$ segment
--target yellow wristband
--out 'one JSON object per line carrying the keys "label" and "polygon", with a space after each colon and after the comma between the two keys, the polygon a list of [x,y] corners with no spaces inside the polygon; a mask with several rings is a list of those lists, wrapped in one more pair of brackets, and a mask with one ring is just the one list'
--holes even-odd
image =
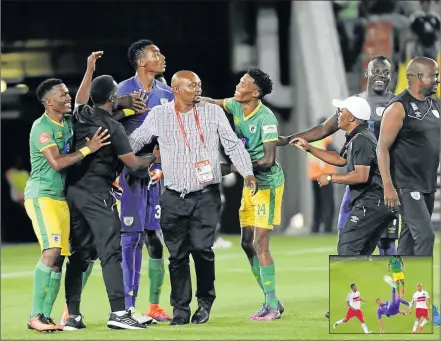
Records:
{"label": "yellow wristband", "polygon": [[79,148],[79,152],[85,157],[91,153],[90,149],[88,147],[84,147],[80,149]]}
{"label": "yellow wristband", "polygon": [[123,109],[123,111],[125,115],[125,117],[131,116],[136,114],[135,113],[134,110],[130,109]]}

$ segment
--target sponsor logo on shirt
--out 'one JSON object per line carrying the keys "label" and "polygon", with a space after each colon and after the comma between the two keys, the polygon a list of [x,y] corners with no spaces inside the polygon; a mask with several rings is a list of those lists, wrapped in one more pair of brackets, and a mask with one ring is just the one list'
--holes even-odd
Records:
{"label": "sponsor logo on shirt", "polygon": [[63,135],[61,131],[58,131],[56,135],[57,138],[61,138]]}
{"label": "sponsor logo on shirt", "polygon": [[49,134],[50,133],[46,132],[39,135],[39,141],[41,144],[45,144],[50,142],[51,139]]}
{"label": "sponsor logo on shirt", "polygon": [[160,98],[160,103],[163,104],[167,103],[170,101],[166,98]]}
{"label": "sponsor logo on shirt", "polygon": [[277,132],[277,126],[275,125],[265,125],[264,127],[263,125],[263,130],[264,134],[278,133]]}

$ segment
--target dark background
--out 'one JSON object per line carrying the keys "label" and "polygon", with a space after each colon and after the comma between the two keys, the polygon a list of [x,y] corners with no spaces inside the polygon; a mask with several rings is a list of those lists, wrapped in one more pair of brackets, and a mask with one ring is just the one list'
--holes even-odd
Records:
{"label": "dark background", "polygon": [[[105,1],[77,2],[58,1],[44,2],[37,1],[29,2],[2,2],[2,54],[44,52],[50,55],[51,73],[38,76],[26,76],[21,82],[29,86],[29,92],[11,103],[4,103],[2,95],[2,110],[17,110],[21,113],[18,119],[2,119],[2,167],[2,240],[7,242],[34,241],[32,227],[23,207],[11,201],[8,184],[4,176],[5,171],[11,167],[16,157],[21,157],[24,167],[30,171],[28,139],[32,122],[42,114],[44,109],[35,99],[35,87],[44,79],[52,77],[62,78],[74,95],[85,71],[87,56],[93,51],[104,50],[104,56],[97,64],[95,75],[110,74],[119,82],[130,77],[134,74],[127,60],[127,47],[137,39],[151,39],[159,46],[168,61],[165,76],[168,82],[176,71],[186,68],[195,72],[202,78],[204,95],[220,98],[231,96],[238,77],[230,72],[229,2],[109,2]],[[224,232],[239,232],[237,209],[240,203],[241,181],[232,188],[226,189],[227,205],[224,212],[222,224]],[[25,44],[30,40],[41,40],[42,44]],[[249,3],[251,16],[255,5]]]}

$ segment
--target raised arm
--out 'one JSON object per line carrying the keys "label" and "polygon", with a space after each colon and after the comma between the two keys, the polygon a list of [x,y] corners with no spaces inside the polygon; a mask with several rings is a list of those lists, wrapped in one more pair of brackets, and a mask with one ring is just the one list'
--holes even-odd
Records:
{"label": "raised arm", "polygon": [[157,114],[161,109],[162,106],[156,106],[149,114],[144,121],[141,126],[134,130],[132,134],[129,137],[130,145],[134,153],[136,153],[152,141],[153,137],[157,136]]}
{"label": "raised arm", "polygon": [[390,170],[390,149],[394,143],[397,137],[399,132],[402,128],[405,115],[404,106],[400,103],[394,103],[387,107],[383,114],[377,150],[377,157],[379,170],[383,181],[385,205],[386,205],[390,208],[397,208],[400,204],[397,193],[392,182]]}
{"label": "raised arm", "polygon": [[75,98],[75,107],[79,106],[79,105],[88,103],[91,85],[93,73],[96,67],[96,60],[102,57],[103,51],[92,52],[92,53],[87,59],[87,68]]}
{"label": "raised arm", "polygon": [[278,146],[285,146],[289,144],[293,144],[293,140],[297,137],[303,138],[308,142],[312,142],[320,140],[324,138],[333,134],[338,131],[338,114],[336,113],[325,121],[325,122],[310,129],[306,131],[294,134],[287,136],[279,136]]}
{"label": "raised arm", "polygon": [[93,153],[102,147],[111,143],[107,141],[110,136],[107,132],[107,129],[101,132],[101,126],[96,132],[92,139],[86,139],[86,146],[75,152],[69,154],[61,155],[52,135],[53,133],[51,128],[46,128],[43,126],[32,128],[36,130],[31,131],[32,141],[41,152],[52,168],[57,172],[76,163],[91,153]]}

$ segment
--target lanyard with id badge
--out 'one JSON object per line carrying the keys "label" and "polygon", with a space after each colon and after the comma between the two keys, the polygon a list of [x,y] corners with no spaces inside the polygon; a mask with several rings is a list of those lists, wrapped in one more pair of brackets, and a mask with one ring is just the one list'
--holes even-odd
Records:
{"label": "lanyard with id badge", "polygon": [[[209,160],[202,160],[195,163],[194,162],[194,166],[196,171],[197,178],[200,184],[204,184],[212,182],[214,178],[212,167]],[[176,104],[175,105],[175,111],[177,120],[186,145],[191,152],[191,149],[189,141]],[[200,125],[198,113],[195,106],[193,106],[193,110],[195,121],[199,136],[206,149],[205,139]]]}

